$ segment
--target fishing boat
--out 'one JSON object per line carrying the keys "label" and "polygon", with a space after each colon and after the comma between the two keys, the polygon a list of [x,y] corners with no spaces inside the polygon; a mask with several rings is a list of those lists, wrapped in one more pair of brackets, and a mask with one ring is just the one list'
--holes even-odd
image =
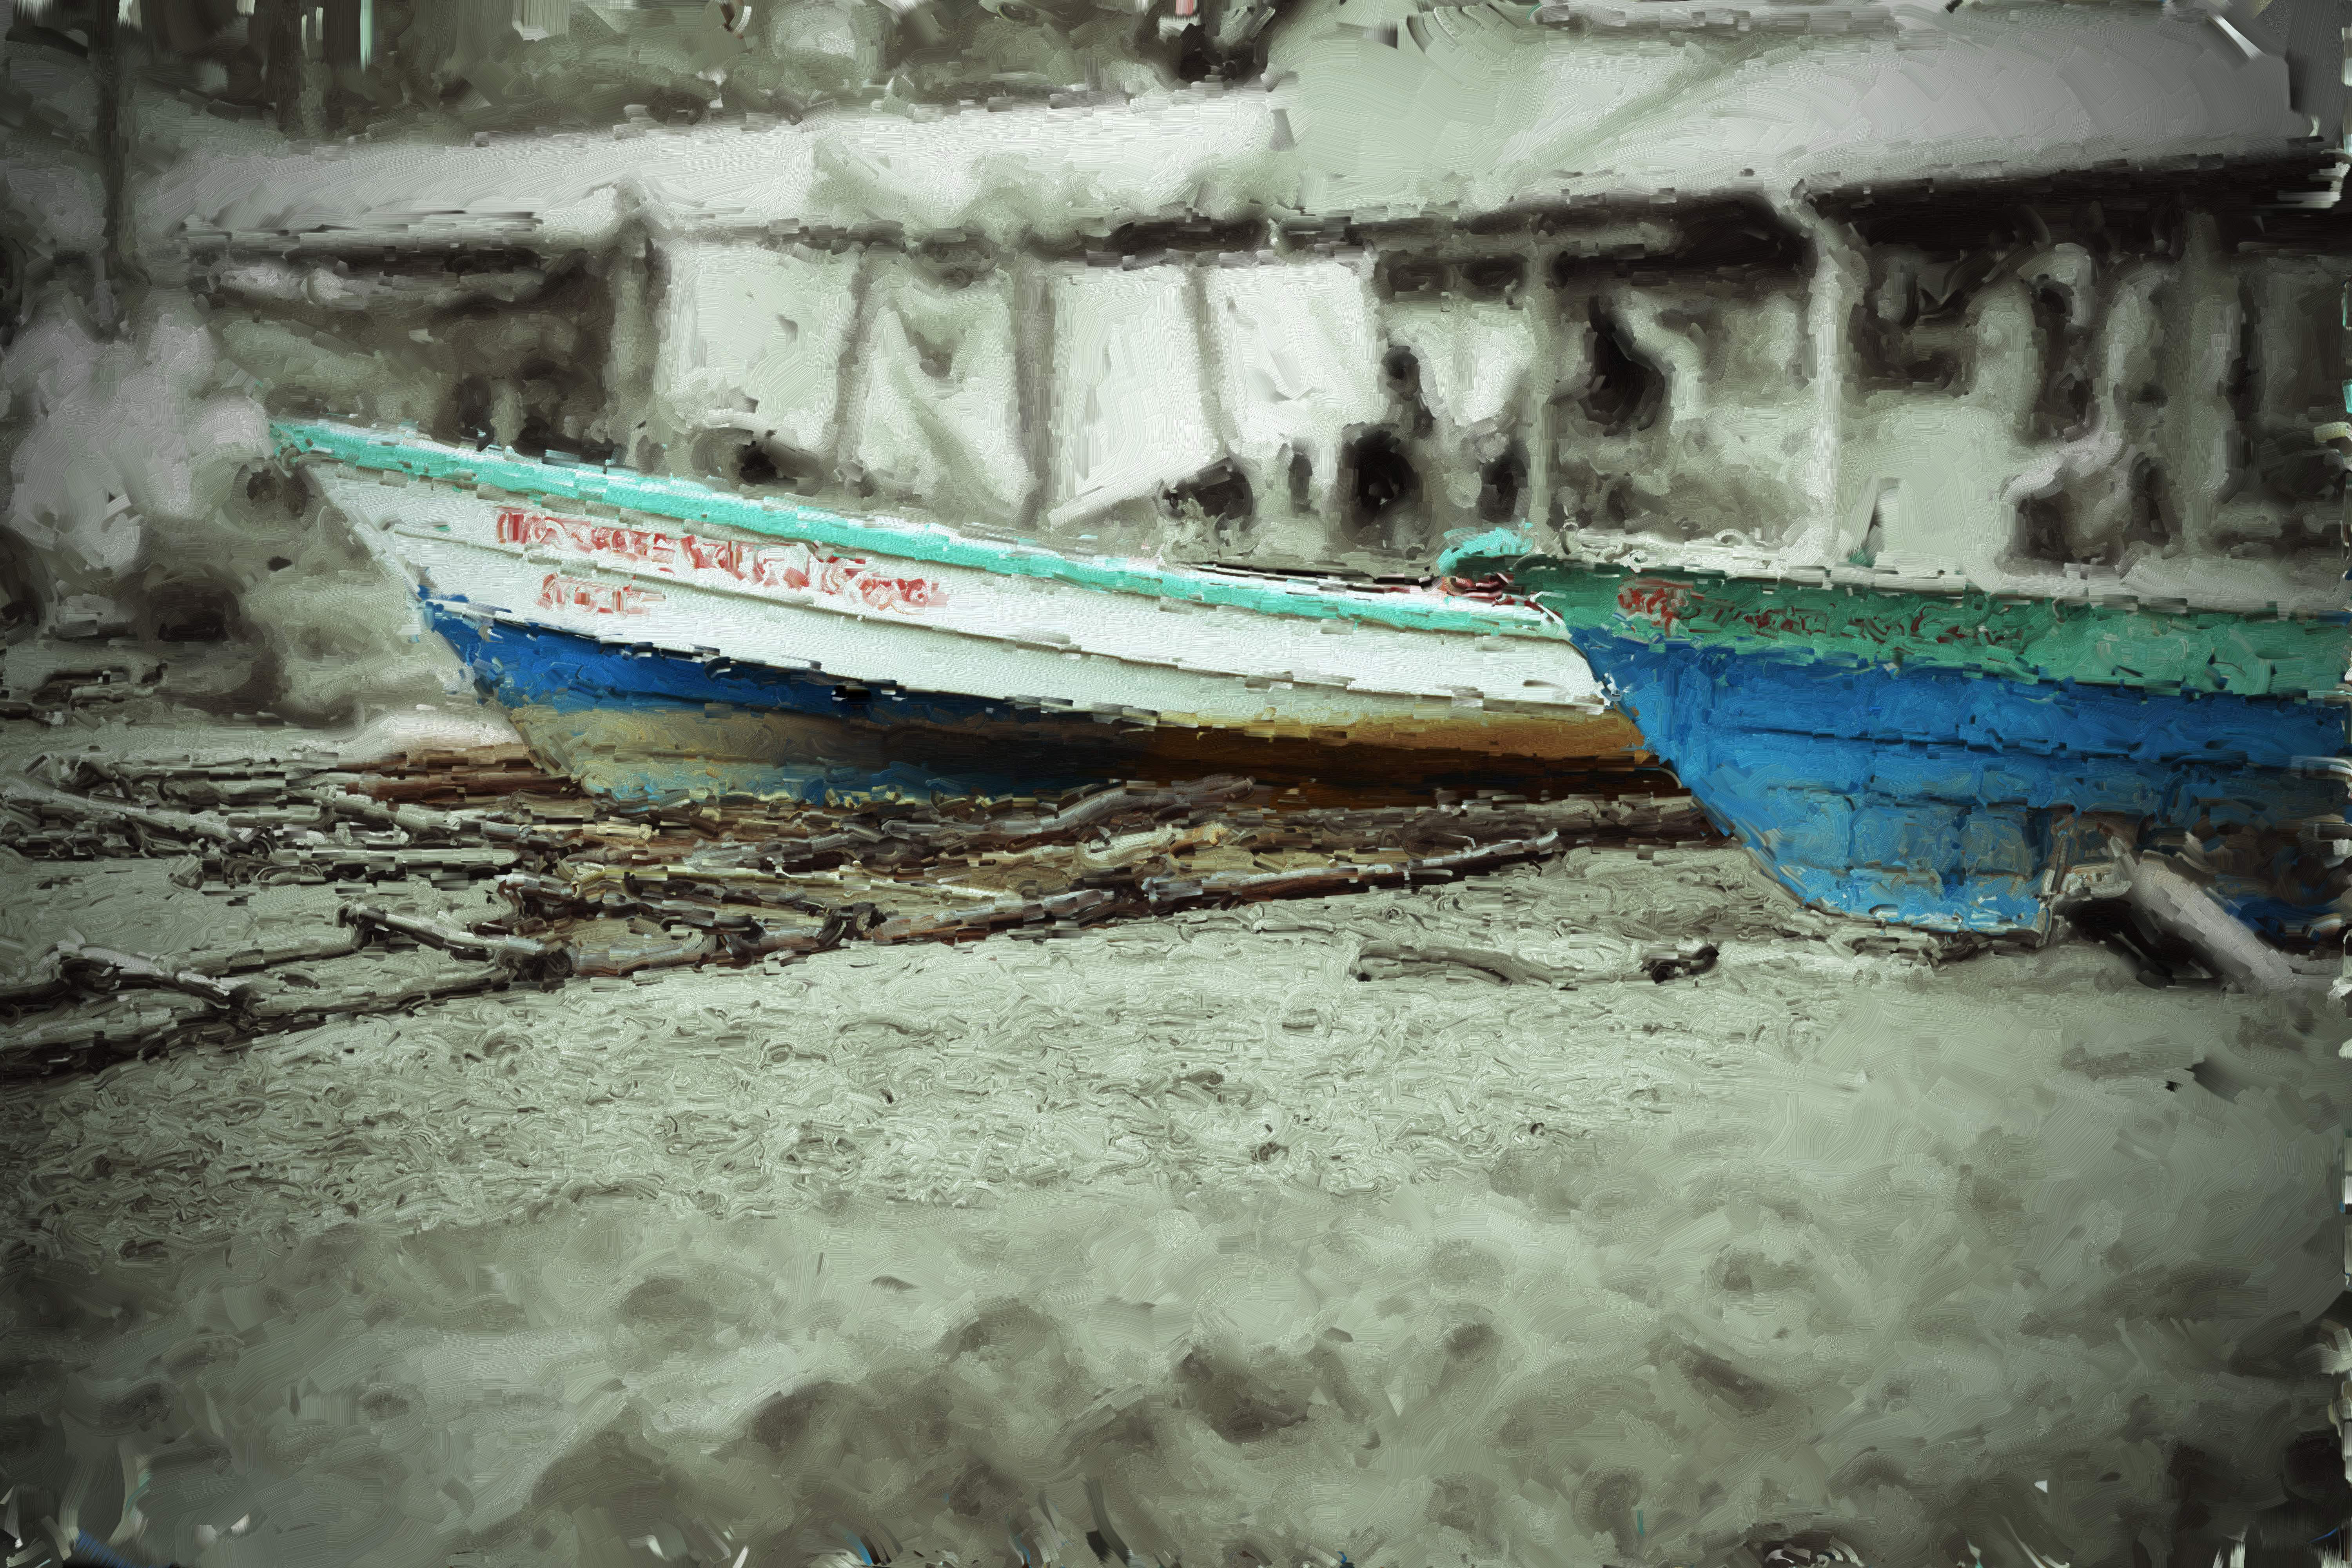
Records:
{"label": "fishing boat", "polygon": [[[223,156],[142,192],[134,210],[239,320],[293,323],[269,342],[334,346],[316,374],[278,373],[278,447],[404,578],[425,618],[550,759],[608,790],[970,784],[903,750],[906,736],[963,736],[1016,773],[1101,743],[1222,763],[1238,740],[1274,736],[1568,773],[1608,759],[1660,758],[1801,898],[1847,912],[1962,931],[2039,930],[2084,868],[2118,852],[2184,856],[2267,932],[2325,931],[2341,888],[2308,830],[2340,818],[2346,567],[2342,458],[2317,433],[2345,415],[2342,38],[2305,0],[2261,8],[1566,5],[1440,6],[1303,37],[1251,87],[814,116],[801,123]],[[404,381],[353,370],[433,360]]]}
{"label": "fishing boat", "polygon": [[[1304,577],[1069,553],[883,517],[850,518],[698,484],[555,463],[368,430],[288,423],[276,430],[284,455],[314,469],[330,503],[358,525],[415,594],[425,620],[539,747],[609,793],[657,796],[728,789],[820,796],[883,789],[969,791],[978,777],[1026,783],[1104,763],[1088,729],[1148,740],[1164,728],[1183,738],[1159,757],[1227,758],[1201,736],[1331,738],[1389,752],[1504,753],[1558,761],[1622,754],[1632,740],[1555,621],[1536,608],[1411,585],[1382,590]],[[975,773],[942,775],[883,755],[887,733],[950,740]],[[627,761],[599,763],[621,741]]]}
{"label": "fishing boat", "polygon": [[1906,924],[1983,933],[2041,929],[2073,871],[2111,866],[2119,853],[2249,840],[2221,884],[2224,903],[2243,922],[2274,938],[2301,934],[2338,917],[2336,882],[2323,864],[2294,868],[2299,826],[2340,819],[2344,805],[2346,617],[2339,612],[2252,616],[2107,598],[2009,596],[1883,586],[1860,574],[1750,576],[1627,568],[1533,550],[1529,540],[1501,535],[1464,544],[1447,561],[1455,570],[1511,583],[1558,616],[1621,706],[1714,819],[1753,847],[1790,890],[1822,908]]}

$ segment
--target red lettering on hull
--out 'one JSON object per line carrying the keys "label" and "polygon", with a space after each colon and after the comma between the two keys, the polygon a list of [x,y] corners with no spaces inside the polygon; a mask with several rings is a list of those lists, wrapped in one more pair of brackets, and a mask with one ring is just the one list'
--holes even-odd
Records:
{"label": "red lettering on hull", "polygon": [[[552,545],[670,574],[682,569],[717,573],[749,586],[791,592],[814,592],[877,611],[912,613],[944,605],[948,596],[940,584],[919,577],[892,577],[873,570],[863,562],[822,553],[806,545],[763,547],[735,540],[717,540],[605,524],[509,507],[496,513],[496,536],[499,543],[529,547]],[[603,613],[640,613],[625,608]]]}
{"label": "red lettering on hull", "polygon": [[572,578],[551,573],[544,576],[537,603],[543,609],[585,609],[600,615],[633,616],[645,615],[648,605],[663,601],[663,594],[634,584],[614,585]]}
{"label": "red lettering on hull", "polygon": [[1647,619],[1657,625],[1661,630],[1671,632],[1675,623],[1685,612],[1689,598],[1688,590],[1682,584],[1671,582],[1637,579],[1627,584],[1618,592],[1617,602],[1620,612],[1629,617]]}

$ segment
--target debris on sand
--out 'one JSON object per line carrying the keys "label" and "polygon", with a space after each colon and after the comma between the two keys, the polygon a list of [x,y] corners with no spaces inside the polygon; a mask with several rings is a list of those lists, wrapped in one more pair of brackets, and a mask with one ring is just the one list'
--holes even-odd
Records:
{"label": "debris on sand", "polygon": [[[1060,796],[811,805],[742,797],[646,807],[602,804],[533,766],[520,747],[484,747],[355,770],[325,762],[158,762],[52,757],[0,784],[0,812],[21,855],[51,861],[174,856],[181,887],[361,884],[421,876],[454,887],[494,879],[508,912],[467,923],[344,900],[333,927],[244,949],[153,956],[60,942],[28,977],[0,993],[15,1022],[2,1062],[22,1070],[198,1037],[230,1037],[486,988],[713,964],[780,963],[851,943],[959,942],[1006,931],[1032,937],[1182,910],[1442,883],[1596,845],[1712,843],[1717,836],[1688,801],[1640,797],[1548,802],[1501,795],[1375,808],[1316,805],[1241,776],[1115,785]],[[1706,972],[1711,950],[1637,954],[1630,973],[1659,980]],[[380,961],[423,948],[451,961],[426,968]]]}

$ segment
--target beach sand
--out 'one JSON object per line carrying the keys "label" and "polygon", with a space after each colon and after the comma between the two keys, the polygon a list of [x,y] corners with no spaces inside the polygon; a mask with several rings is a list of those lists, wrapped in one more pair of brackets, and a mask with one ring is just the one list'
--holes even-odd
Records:
{"label": "beach sand", "polygon": [[[2082,942],[1941,962],[1801,910],[1736,849],[1591,850],[1463,882],[1139,921],[1050,939],[837,951],[783,966],[516,989],[9,1085],[0,1101],[0,1228],[12,1247],[0,1296],[0,1458],[30,1521],[79,1490],[83,1529],[113,1529],[128,1438],[152,1458],[134,1561],[244,1564],[797,1563],[834,1552],[1007,1561],[1352,1564],[1754,1563],[1771,1541],[1840,1542],[1867,1563],[2206,1563],[2252,1527],[2248,1563],[2342,1517],[2325,1319],[2343,1291],[2339,1129],[2352,1096],[2342,1018],[2203,986],[2146,987],[2126,961]],[[323,923],[340,900],[481,913],[480,884],[186,889],[165,860],[35,862],[0,849],[0,956],[20,970],[61,937],[162,952]],[[1496,952],[1595,976],[1574,989],[1503,983],[1472,966],[1360,979],[1368,942]],[[10,762],[57,745],[236,744],[225,726],[145,721],[68,733],[1,724]],[[1713,973],[1653,984],[1629,964],[1643,946],[1694,939],[1719,947]]]}

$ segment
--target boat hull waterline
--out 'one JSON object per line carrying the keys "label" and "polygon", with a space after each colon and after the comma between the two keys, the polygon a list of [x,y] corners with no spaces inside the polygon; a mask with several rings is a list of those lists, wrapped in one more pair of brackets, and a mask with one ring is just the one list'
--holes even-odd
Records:
{"label": "boat hull waterline", "polygon": [[908,770],[874,766],[871,756],[827,757],[824,733],[771,721],[713,727],[713,705],[756,716],[848,719],[867,726],[1063,728],[1091,721],[1336,740],[1367,746],[1591,762],[1629,757],[1637,740],[1552,616],[1527,605],[1433,589],[1382,590],[1253,573],[1081,556],[889,520],[854,519],[746,498],[708,486],[557,463],[343,426],[287,424],[276,427],[280,452],[307,465],[329,500],[417,595],[429,629],[451,642],[485,693],[549,738],[583,735],[582,716],[624,712],[646,758],[637,769],[605,765],[583,782],[631,796],[719,787],[818,793],[916,787]]}

